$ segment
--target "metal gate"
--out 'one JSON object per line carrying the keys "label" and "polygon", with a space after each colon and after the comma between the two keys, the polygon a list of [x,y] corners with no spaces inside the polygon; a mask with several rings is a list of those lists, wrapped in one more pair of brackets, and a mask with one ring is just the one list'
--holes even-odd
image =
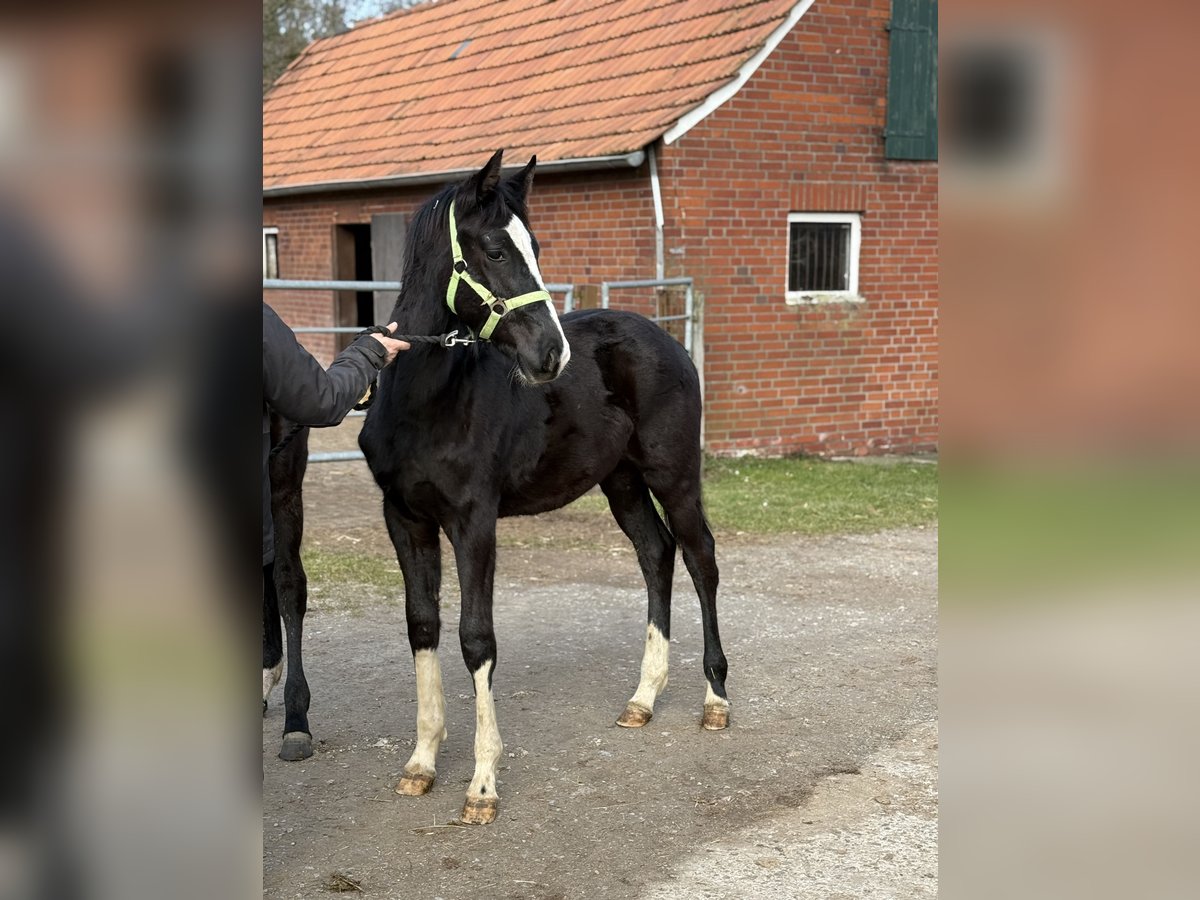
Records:
{"label": "metal gate", "polygon": [[683,324],[683,344],[689,355],[693,355],[695,324],[694,291],[693,279],[689,277],[676,277],[672,278],[601,282],[601,308],[610,308],[612,290],[654,288],[685,287],[684,312],[674,314],[662,314],[656,310],[656,314],[646,317],[659,324],[678,321]]}

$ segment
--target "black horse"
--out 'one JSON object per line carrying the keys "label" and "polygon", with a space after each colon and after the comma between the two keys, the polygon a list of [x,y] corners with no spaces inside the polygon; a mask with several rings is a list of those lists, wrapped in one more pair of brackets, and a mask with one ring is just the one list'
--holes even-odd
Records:
{"label": "black horse", "polygon": [[[530,232],[526,200],[537,159],[503,181],[499,151],[477,174],[442,191],[419,210],[410,225],[401,296],[391,316],[402,333],[431,334],[470,330],[486,339],[461,349],[417,345],[381,373],[378,393],[360,435],[360,445],[383,495],[384,515],[404,577],[408,634],[416,669],[418,696],[417,746],[396,789],[400,794],[422,795],[433,785],[437,750],[444,737],[444,704],[438,658],[441,563],[439,528],[454,547],[462,598],[459,640],[476,692],[475,768],[461,819],[480,825],[497,815],[496,766],[502,752],[492,695],[496,650],[492,612],[497,518],[535,514],[562,507],[599,483],[617,522],[635,546],[649,593],[649,619],[640,682],[617,724],[637,728],[650,720],[655,700],[666,684],[672,578],[677,541],[700,598],[704,637],[704,671],[709,682],[701,724],[714,731],[728,725],[727,666],[718,635],[716,604],[718,570],[701,500],[701,400],[697,372],[680,344],[643,316],[593,309],[557,318],[537,267],[538,243]],[[670,528],[658,516],[651,495],[660,501]]]}
{"label": "black horse", "polygon": [[307,604],[307,581],[300,554],[303,525],[302,485],[307,465],[309,428],[296,429],[281,416],[271,414],[271,441],[274,448],[269,461],[272,513],[274,524],[275,560],[271,578],[265,580],[263,588],[263,710],[266,715],[269,694],[280,679],[283,667],[283,635],[281,631],[281,616],[287,633],[288,675],[284,688],[285,716],[283,740],[279,757],[290,762],[312,756],[312,739],[307,717],[310,694],[302,663],[302,627]]}

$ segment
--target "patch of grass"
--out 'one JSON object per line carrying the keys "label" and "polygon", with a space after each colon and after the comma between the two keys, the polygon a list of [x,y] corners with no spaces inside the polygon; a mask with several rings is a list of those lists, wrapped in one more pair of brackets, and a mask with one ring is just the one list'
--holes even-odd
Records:
{"label": "patch of grass", "polygon": [[609,505],[606,497],[598,491],[584,495],[572,503],[568,508],[575,512],[583,512],[608,515],[609,511]]}
{"label": "patch of grass", "polygon": [[325,547],[305,544],[302,551],[302,561],[310,583],[321,583],[328,582],[369,586],[391,594],[398,593],[403,584],[403,578],[395,559],[383,558],[358,551],[331,550]]}
{"label": "patch of grass", "polygon": [[[716,531],[755,534],[796,533],[810,535],[871,532],[891,528],[924,524],[936,521],[938,509],[938,466],[907,462],[883,464],[839,462],[800,458],[768,459],[746,458],[711,458],[706,461],[704,493],[707,516]],[[604,496],[590,493],[570,506],[575,511],[608,515],[608,505]]]}
{"label": "patch of grass", "polygon": [[948,598],[1000,591],[1006,598],[1020,595],[1013,588],[1079,587],[1107,583],[1120,578],[1150,579],[1194,574],[1200,566],[1196,548],[1200,543],[1200,472],[1192,463],[1155,465],[1149,461],[1130,466],[1074,464],[1070,467],[1045,465],[1042,470],[1000,469],[948,469],[945,474],[947,528],[941,533],[940,574]]}
{"label": "patch of grass", "polygon": [[360,550],[339,549],[335,550],[319,545],[305,545],[302,550],[302,562],[308,577],[310,609],[359,616],[367,609],[376,606],[398,606],[403,604],[403,578],[395,559],[376,556]]}
{"label": "patch of grass", "polygon": [[936,465],[903,462],[894,464],[837,462],[800,458],[770,459],[742,458],[738,459],[712,458],[707,460],[704,491],[707,515],[716,530],[761,534],[794,533],[810,535],[872,532],[892,528],[925,524],[936,520],[938,510],[938,473]]}

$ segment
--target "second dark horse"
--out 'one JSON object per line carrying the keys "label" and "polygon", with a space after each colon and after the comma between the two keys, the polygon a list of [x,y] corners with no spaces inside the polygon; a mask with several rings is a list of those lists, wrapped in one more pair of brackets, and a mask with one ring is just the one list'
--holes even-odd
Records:
{"label": "second dark horse", "polygon": [[[640,682],[617,724],[637,728],[650,720],[655,701],[666,684],[672,577],[677,543],[700,598],[704,639],[703,667],[708,682],[701,724],[713,730],[728,726],[727,664],[719,639],[716,604],[718,569],[701,499],[701,399],[697,372],[680,344],[643,316],[604,310],[581,311],[558,318],[542,283],[526,202],[536,160],[503,180],[499,152],[480,171],[425,203],[410,224],[402,291],[391,317],[403,333],[435,334],[468,329],[488,338],[465,348],[414,347],[381,374],[377,396],[361,432],[360,444],[382,493],[385,519],[404,577],[408,634],[415,661],[418,696],[417,744],[396,790],[400,794],[421,795],[432,787],[445,718],[438,649],[441,564],[439,529],[454,547],[461,590],[460,643],[476,692],[475,767],[461,819],[478,825],[493,821],[497,813],[496,771],[502,750],[492,695],[497,655],[492,619],[497,518],[556,510],[600,484],[617,522],[635,546],[649,594],[648,626]],[[661,503],[667,522],[659,517],[651,496]]]}

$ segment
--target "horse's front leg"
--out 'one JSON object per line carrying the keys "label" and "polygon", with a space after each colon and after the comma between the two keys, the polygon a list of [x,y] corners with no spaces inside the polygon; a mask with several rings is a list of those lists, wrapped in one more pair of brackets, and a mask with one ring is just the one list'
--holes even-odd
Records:
{"label": "horse's front leg", "polygon": [[496,785],[497,767],[503,748],[496,720],[492,683],[496,659],[496,645],[492,614],[496,519],[494,515],[486,518],[477,518],[449,535],[454,546],[462,596],[460,639],[464,660],[474,682],[476,707],[475,768],[467,793],[461,819],[467,824],[489,824],[496,818],[499,800]]}
{"label": "horse's front leg", "polygon": [[437,650],[440,632],[439,604],[441,573],[441,554],[437,527],[433,522],[415,520],[404,515],[401,509],[389,501],[385,501],[385,518],[404,578],[407,630],[415,665],[418,706],[417,725],[417,743],[395,790],[401,795],[418,796],[429,792],[436,777],[436,759],[440,745],[445,738],[445,705]]}

